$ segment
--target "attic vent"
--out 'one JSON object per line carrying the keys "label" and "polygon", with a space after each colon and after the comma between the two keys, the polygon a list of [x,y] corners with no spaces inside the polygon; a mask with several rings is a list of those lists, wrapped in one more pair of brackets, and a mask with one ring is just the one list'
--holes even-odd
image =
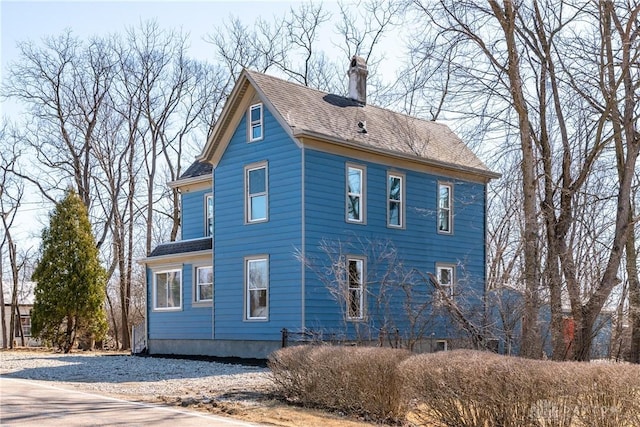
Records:
{"label": "attic vent", "polygon": [[349,97],[354,100],[364,105],[366,104],[366,83],[368,72],[368,68],[364,58],[354,55],[351,60],[350,66],[348,71],[349,81]]}

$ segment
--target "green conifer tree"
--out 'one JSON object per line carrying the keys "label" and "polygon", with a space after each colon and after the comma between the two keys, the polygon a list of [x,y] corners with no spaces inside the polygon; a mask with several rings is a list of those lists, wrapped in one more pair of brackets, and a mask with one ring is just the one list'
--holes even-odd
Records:
{"label": "green conifer tree", "polygon": [[97,248],[88,217],[87,209],[75,191],[68,189],[63,200],[57,204],[50,218],[49,227],[44,230],[42,236],[41,258],[33,274],[33,279],[36,283],[34,308],[31,313],[32,323],[32,334],[56,346],[65,353],[69,352],[80,334],[91,334],[95,340],[103,340],[108,327],[104,306],[106,283],[106,274],[99,261]]}

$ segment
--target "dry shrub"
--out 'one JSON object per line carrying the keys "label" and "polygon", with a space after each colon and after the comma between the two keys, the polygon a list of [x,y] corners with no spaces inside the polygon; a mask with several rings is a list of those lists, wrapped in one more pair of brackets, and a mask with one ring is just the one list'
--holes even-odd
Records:
{"label": "dry shrub", "polygon": [[451,426],[528,426],[551,427],[614,426],[640,426],[640,367],[628,365],[599,365],[595,364],[540,361],[501,356],[489,353],[464,350],[415,356],[402,362],[399,368],[401,378],[405,386],[405,400],[413,402],[413,415],[421,424]]}
{"label": "dry shrub", "polygon": [[402,363],[400,367],[401,376],[406,386],[407,399],[417,402],[414,413],[423,423],[436,422],[446,426],[523,426],[528,424],[535,404],[545,396],[540,390],[537,376],[531,376],[522,365],[528,361],[510,357],[503,357],[490,353],[464,350],[432,354],[418,355]]}
{"label": "dry shrub", "polygon": [[640,366],[625,364],[604,363],[606,364],[580,364],[576,369],[581,371],[580,377],[581,383],[577,391],[577,418],[580,426],[621,427],[640,426]]}
{"label": "dry shrub", "polygon": [[397,374],[397,368],[400,362],[410,356],[411,352],[395,349],[352,347],[312,346],[296,346],[282,349],[272,354],[268,360],[274,382],[280,394],[287,399],[304,405],[325,407],[350,413],[367,415],[377,420],[396,419],[404,415],[401,389]]}

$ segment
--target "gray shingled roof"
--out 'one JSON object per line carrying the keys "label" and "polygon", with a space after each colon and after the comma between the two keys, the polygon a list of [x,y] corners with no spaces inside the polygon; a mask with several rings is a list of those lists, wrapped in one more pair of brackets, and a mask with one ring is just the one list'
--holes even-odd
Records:
{"label": "gray shingled roof", "polygon": [[[371,105],[362,105],[349,98],[330,94],[254,71],[244,70],[252,83],[291,128],[294,135],[314,135],[334,141],[338,140],[350,144],[406,157],[412,157],[460,169],[470,170],[489,177],[496,177],[471,150],[446,125],[430,121],[415,118]],[[363,133],[358,126],[358,122],[366,122],[367,133]]]}
{"label": "gray shingled roof", "polygon": [[187,169],[180,177],[180,179],[191,178],[200,177],[198,176],[208,175],[212,174],[212,165],[209,163],[196,160]]}
{"label": "gray shingled roof", "polygon": [[206,237],[206,238],[182,241],[178,241],[165,243],[159,245],[153,250],[149,256],[149,258],[154,257],[200,251],[208,250],[212,250],[212,241],[211,237]]}

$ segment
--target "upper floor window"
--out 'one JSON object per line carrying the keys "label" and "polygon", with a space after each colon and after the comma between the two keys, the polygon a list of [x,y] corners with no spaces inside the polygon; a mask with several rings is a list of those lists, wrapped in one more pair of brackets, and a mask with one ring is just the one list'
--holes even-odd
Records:
{"label": "upper floor window", "polygon": [[245,167],[245,192],[246,194],[245,201],[246,223],[268,221],[268,183],[267,164],[263,163],[258,165],[250,166]]}
{"label": "upper floor window", "polygon": [[263,139],[263,107],[261,103],[250,106],[249,112],[250,130],[249,141],[251,142]]}
{"label": "upper floor window", "polygon": [[213,196],[209,194],[205,196],[205,236],[213,236]]}
{"label": "upper floor window", "polygon": [[365,210],[365,169],[362,167],[347,165],[347,172],[346,207],[346,217],[348,222],[364,223],[365,213],[364,208]]}
{"label": "upper floor window", "polygon": [[182,284],[181,270],[179,269],[157,272],[153,275],[153,308],[156,310],[176,310],[181,308]]}
{"label": "upper floor window", "polygon": [[212,266],[205,266],[203,267],[196,267],[195,272],[196,281],[195,286],[195,302],[201,302],[212,301],[213,295],[213,273]]}
{"label": "upper floor window", "polygon": [[351,320],[359,320],[364,318],[364,260],[356,258],[348,258],[347,261],[348,287],[347,298],[347,318]]}
{"label": "upper floor window", "polygon": [[454,265],[438,264],[436,267],[436,276],[441,287],[447,296],[453,297],[454,293],[455,269]]}
{"label": "upper floor window", "polygon": [[246,305],[245,320],[266,320],[268,317],[268,297],[269,279],[268,258],[247,258],[245,261],[246,272],[245,273],[245,299]]}
{"label": "upper floor window", "polygon": [[438,209],[437,216],[437,228],[439,233],[444,233],[448,234],[452,233],[453,227],[452,220],[453,216],[452,199],[452,184],[446,183],[438,183],[438,200],[437,205]]}
{"label": "upper floor window", "polygon": [[402,228],[404,225],[404,190],[403,186],[404,176],[397,174],[388,174],[388,180],[387,197],[388,201],[387,208],[387,223],[389,227]]}

